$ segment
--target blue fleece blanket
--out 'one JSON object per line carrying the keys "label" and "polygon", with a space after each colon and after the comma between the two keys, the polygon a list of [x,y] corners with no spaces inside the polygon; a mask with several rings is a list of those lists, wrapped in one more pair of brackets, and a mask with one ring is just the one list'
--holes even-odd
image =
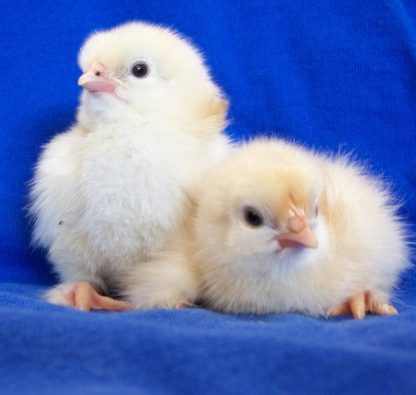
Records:
{"label": "blue fleece blanket", "polygon": [[416,5],[415,0],[293,0],[289,1],[127,0],[46,1],[3,1],[0,15],[1,71],[0,120],[1,152],[0,211],[0,394],[229,394],[416,394],[416,275],[413,269],[406,273],[396,296],[400,315],[393,317],[370,317],[361,322],[345,317],[327,320],[288,314],[261,316],[232,316],[198,309],[117,313],[83,313],[47,304],[39,298],[39,293],[55,281],[42,251],[35,251],[29,244],[30,225],[25,215],[27,187],[41,145],[73,122],[79,89],[76,84],[79,73],[76,63],[77,50],[88,33],[135,18],[171,26],[188,36],[205,54],[215,79],[231,98],[229,134],[236,139],[246,139],[258,134],[276,135],[294,140],[323,151],[353,152],[356,158],[384,177],[404,203],[401,212],[414,231],[416,223]]}

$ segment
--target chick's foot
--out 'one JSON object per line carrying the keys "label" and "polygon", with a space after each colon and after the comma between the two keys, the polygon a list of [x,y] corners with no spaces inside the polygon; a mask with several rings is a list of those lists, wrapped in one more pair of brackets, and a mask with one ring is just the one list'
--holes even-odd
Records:
{"label": "chick's foot", "polygon": [[336,316],[350,314],[356,319],[364,319],[367,313],[378,315],[395,315],[398,313],[395,308],[387,303],[380,297],[369,291],[365,292],[359,293],[350,298],[344,303],[331,308],[328,312],[328,316]]}
{"label": "chick's foot", "polygon": [[92,284],[88,282],[77,282],[73,283],[64,283],[57,286],[48,291],[46,295],[46,300],[51,303],[71,307],[83,311],[99,310],[120,311],[126,311],[132,309],[131,305],[127,302],[114,299],[110,297],[99,294]]}

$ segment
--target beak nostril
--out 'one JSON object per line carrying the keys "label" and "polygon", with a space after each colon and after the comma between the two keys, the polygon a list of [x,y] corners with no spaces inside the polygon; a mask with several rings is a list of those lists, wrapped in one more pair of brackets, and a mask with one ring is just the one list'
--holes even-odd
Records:
{"label": "beak nostril", "polygon": [[300,232],[304,227],[308,226],[308,222],[306,218],[304,217],[298,216],[297,216],[290,218],[288,221],[288,227],[290,231],[295,232]]}

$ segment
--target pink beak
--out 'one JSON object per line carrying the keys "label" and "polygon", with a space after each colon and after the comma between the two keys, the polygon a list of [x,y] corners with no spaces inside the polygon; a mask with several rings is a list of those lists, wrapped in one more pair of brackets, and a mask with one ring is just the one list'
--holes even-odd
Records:
{"label": "pink beak", "polygon": [[78,80],[78,85],[90,92],[99,92],[114,93],[116,87],[114,83],[109,76],[105,67],[100,63],[95,62],[91,65],[89,70],[80,76]]}
{"label": "pink beak", "polygon": [[283,248],[294,247],[317,248],[318,244],[316,238],[314,234],[310,228],[307,218],[303,216],[296,216],[288,220],[288,228],[290,232],[285,234],[280,235],[276,237],[282,249]]}

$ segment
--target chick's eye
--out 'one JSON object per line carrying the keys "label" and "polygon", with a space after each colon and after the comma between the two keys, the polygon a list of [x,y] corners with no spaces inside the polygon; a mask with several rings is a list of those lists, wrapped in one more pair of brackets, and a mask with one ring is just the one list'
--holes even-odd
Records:
{"label": "chick's eye", "polygon": [[131,73],[137,78],[143,78],[147,76],[149,72],[149,67],[146,62],[141,61],[134,64],[131,70]]}
{"label": "chick's eye", "polygon": [[244,210],[244,218],[245,222],[251,226],[256,227],[263,225],[264,221],[262,214],[256,209],[252,207],[245,207]]}

